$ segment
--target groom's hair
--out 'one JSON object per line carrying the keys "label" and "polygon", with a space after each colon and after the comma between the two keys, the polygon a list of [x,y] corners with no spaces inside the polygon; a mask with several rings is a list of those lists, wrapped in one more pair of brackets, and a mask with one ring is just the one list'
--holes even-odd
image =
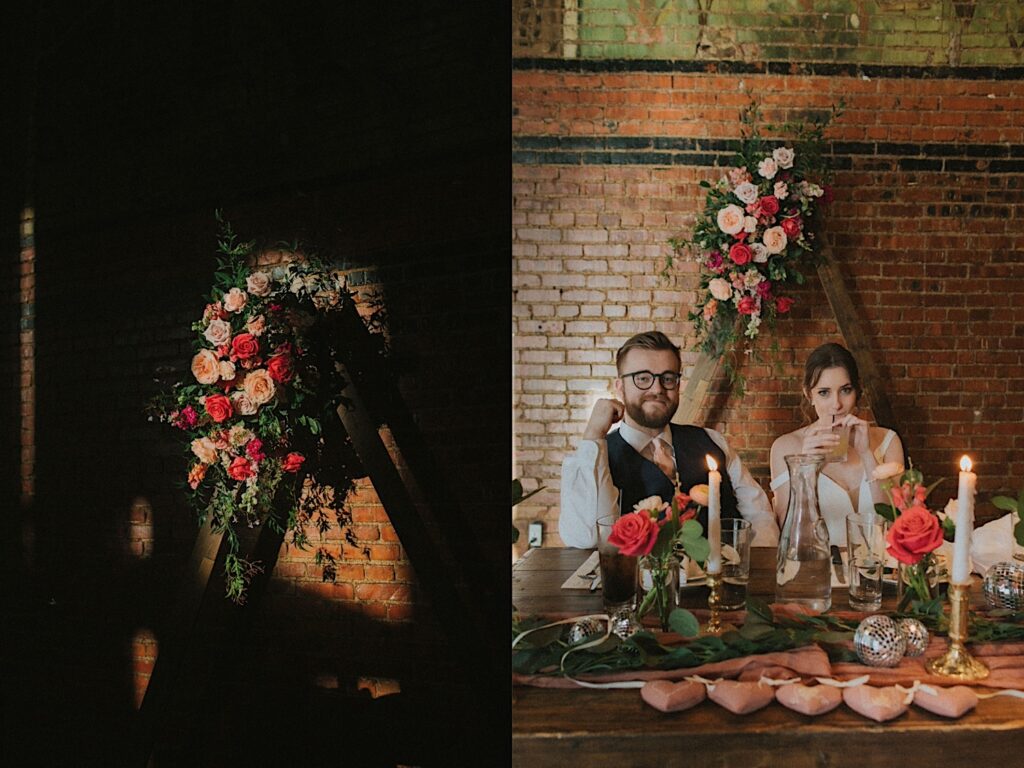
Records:
{"label": "groom's hair", "polygon": [[616,365],[618,372],[622,373],[621,362],[631,349],[641,349],[658,351],[667,350],[672,351],[676,356],[678,363],[677,367],[681,367],[681,361],[680,348],[676,345],[663,333],[659,331],[650,331],[634,335],[625,342],[619,349],[616,355]]}

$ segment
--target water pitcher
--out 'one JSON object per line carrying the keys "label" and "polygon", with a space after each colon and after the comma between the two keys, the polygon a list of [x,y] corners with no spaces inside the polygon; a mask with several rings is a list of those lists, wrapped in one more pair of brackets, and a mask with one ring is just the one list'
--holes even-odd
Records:
{"label": "water pitcher", "polygon": [[801,604],[816,612],[825,612],[831,606],[831,585],[829,539],[826,525],[820,514],[817,497],[818,476],[825,461],[824,454],[793,454],[785,457],[789,472],[789,501],[778,550],[775,598],[777,602]]}

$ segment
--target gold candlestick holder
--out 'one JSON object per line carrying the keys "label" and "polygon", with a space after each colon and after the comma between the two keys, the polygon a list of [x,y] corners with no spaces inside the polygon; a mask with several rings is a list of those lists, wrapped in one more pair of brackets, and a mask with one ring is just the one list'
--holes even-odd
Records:
{"label": "gold candlestick holder", "polygon": [[951,584],[949,588],[950,609],[949,630],[950,646],[945,654],[927,662],[926,667],[933,674],[965,681],[982,679],[988,676],[989,670],[984,664],[974,658],[966,649],[964,643],[968,637],[969,599],[970,584]]}
{"label": "gold candlestick holder", "polygon": [[716,572],[707,572],[706,577],[709,588],[708,605],[710,612],[709,620],[700,627],[700,635],[705,636],[717,636],[736,628],[733,624],[721,622],[719,615],[719,608],[721,601],[721,591],[722,575],[720,570]]}

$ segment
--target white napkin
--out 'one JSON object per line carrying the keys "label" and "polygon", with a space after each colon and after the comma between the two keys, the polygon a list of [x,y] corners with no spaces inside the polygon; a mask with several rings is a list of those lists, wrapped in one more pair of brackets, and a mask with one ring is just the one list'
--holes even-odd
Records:
{"label": "white napkin", "polygon": [[1008,561],[1012,560],[1014,549],[1014,539],[1013,535],[1014,517],[1011,512],[972,531],[970,554],[974,571],[984,576],[988,569],[998,562]]}
{"label": "white napkin", "polygon": [[[574,573],[561,585],[561,589],[577,589],[590,590],[591,586],[595,579],[599,582],[600,576],[598,570],[599,555],[598,551],[594,551]],[[590,578],[590,574],[597,574],[594,579]]]}

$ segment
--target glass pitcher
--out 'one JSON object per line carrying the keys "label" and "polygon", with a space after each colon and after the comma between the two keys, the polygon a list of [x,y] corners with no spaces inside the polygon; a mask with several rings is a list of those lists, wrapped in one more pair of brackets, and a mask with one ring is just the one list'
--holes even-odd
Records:
{"label": "glass pitcher", "polygon": [[775,600],[780,603],[797,603],[819,613],[828,610],[831,605],[831,585],[829,539],[826,525],[820,514],[817,497],[818,476],[825,461],[824,454],[793,454],[785,457],[789,472],[789,502],[778,549]]}

